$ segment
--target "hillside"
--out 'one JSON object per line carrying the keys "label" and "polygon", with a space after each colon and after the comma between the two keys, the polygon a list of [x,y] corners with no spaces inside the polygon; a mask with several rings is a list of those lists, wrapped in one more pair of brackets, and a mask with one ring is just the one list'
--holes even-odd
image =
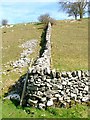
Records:
{"label": "hillside", "polygon": [[19,24],[15,25],[12,27],[8,27],[2,28],[2,67],[4,74],[3,72],[2,76],[4,87],[4,92],[7,91],[7,90],[10,85],[11,84],[15,81],[19,79],[19,77],[26,73],[27,69],[27,67],[20,68],[18,71],[11,66],[10,65],[12,62],[18,60],[20,57],[20,55],[24,49],[21,47],[20,46],[28,41],[34,40],[33,39],[37,41],[37,44],[35,48],[32,53],[32,54],[29,55],[29,57],[34,59],[34,61],[39,54],[40,46],[41,37],[43,29],[42,28],[43,25],[29,24],[29,23],[27,24]]}
{"label": "hillside", "polygon": [[[83,70],[87,70],[88,68],[88,20],[86,19],[81,20],[83,21],[75,21],[69,20],[61,21],[57,21],[56,25],[53,26],[52,29],[51,43],[52,47],[52,56],[51,67],[61,71]],[[23,48],[22,47],[18,47],[20,46],[24,43],[29,40],[35,39],[38,42],[36,46],[37,46],[32,54],[29,55],[29,57],[34,59],[34,61],[39,54],[40,48],[40,44],[43,28],[43,24],[31,24],[27,23],[29,24],[18,24],[8,28],[2,28],[2,68],[4,73],[5,71],[7,74],[8,75],[3,74],[3,82],[5,83],[4,87],[7,89],[9,85],[13,83],[13,81],[15,81],[22,75],[27,71],[27,67],[21,68],[23,69],[18,71],[20,72],[15,71],[13,72],[7,72],[8,69],[8,71],[14,69],[10,66],[10,62],[11,64],[13,60],[14,62],[20,58],[20,54],[23,50]],[[6,83],[9,81],[9,82],[7,85]]]}
{"label": "hillside", "polygon": [[[3,94],[6,93],[10,85],[11,85],[27,72],[27,66],[24,66],[23,63],[25,61],[33,58],[35,61],[39,54],[41,42],[43,38],[42,34],[43,30],[43,24],[19,24],[12,27],[6,28],[2,28],[3,38],[3,42],[2,51],[3,55],[2,57],[3,73],[2,77],[3,83]],[[51,43],[52,47],[51,51],[52,53],[51,67],[61,71],[83,70],[87,70],[88,66],[88,28],[88,24],[87,19],[83,19],[82,21],[57,21],[56,25],[53,26],[52,29]],[[4,101],[3,102],[3,117],[27,117],[36,117],[37,115],[37,118],[49,117],[57,118],[61,117],[65,117],[78,118],[76,117],[83,118],[88,117],[88,108],[85,104],[73,106],[71,109],[59,108],[50,108],[46,110],[48,111],[38,110],[35,108],[24,107],[23,109],[16,105],[16,106],[10,100],[6,100]],[[30,55],[27,55],[29,51]],[[8,106],[12,106],[12,108],[10,107]],[[14,111],[11,110],[14,109]],[[73,100],[72,103],[73,105]]]}
{"label": "hillside", "polygon": [[57,21],[57,23],[54,27],[53,25],[52,34],[51,40],[52,42],[52,64],[53,68],[59,69],[59,70],[63,71],[82,70],[87,70],[88,68],[88,20],[86,19],[81,20],[83,21],[69,21],[71,20],[63,21]]}

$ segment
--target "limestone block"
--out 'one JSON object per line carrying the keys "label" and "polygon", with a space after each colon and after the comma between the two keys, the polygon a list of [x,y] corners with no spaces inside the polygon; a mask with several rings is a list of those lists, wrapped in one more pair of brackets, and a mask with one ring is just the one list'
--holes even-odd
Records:
{"label": "limestone block", "polygon": [[52,99],[50,99],[49,101],[48,99],[47,105],[48,107],[53,105],[54,104]]}
{"label": "limestone block", "polygon": [[38,108],[40,109],[44,109],[46,107],[45,103],[39,103]]}
{"label": "limestone block", "polygon": [[36,100],[37,101],[30,99],[28,99],[28,103],[32,106],[35,106],[36,105],[38,101]]}

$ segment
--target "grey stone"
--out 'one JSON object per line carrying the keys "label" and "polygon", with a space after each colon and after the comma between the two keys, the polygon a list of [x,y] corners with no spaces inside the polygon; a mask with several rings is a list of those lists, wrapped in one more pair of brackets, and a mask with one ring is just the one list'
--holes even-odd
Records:
{"label": "grey stone", "polygon": [[39,96],[43,96],[43,93],[40,91],[38,91],[37,94]]}
{"label": "grey stone", "polygon": [[52,106],[54,104],[52,99],[51,99],[47,101],[47,106]]}
{"label": "grey stone", "polygon": [[45,83],[41,83],[40,87],[41,85],[41,87],[45,87]]}
{"label": "grey stone", "polygon": [[52,101],[56,101],[58,99],[56,97],[52,97],[51,99]]}
{"label": "grey stone", "polygon": [[41,80],[42,79],[38,78],[38,82],[41,82]]}
{"label": "grey stone", "polygon": [[56,97],[60,98],[62,96],[58,94],[55,94],[55,98]]}
{"label": "grey stone", "polygon": [[32,79],[31,77],[30,82],[33,83],[34,81],[33,77]]}
{"label": "grey stone", "polygon": [[31,106],[35,106],[36,105],[38,101],[36,99],[36,101],[29,99],[28,98],[28,102]]}
{"label": "grey stone", "polygon": [[67,102],[70,103],[72,101],[68,99],[67,98]]}
{"label": "grey stone", "polygon": [[74,97],[75,99],[76,95],[77,94],[72,93],[71,92],[71,97]]}
{"label": "grey stone", "polygon": [[50,72],[51,72],[49,67],[45,68],[48,70],[46,70],[47,72],[45,73],[50,74]]}
{"label": "grey stone", "polygon": [[63,101],[64,99],[64,97],[59,97],[59,101]]}
{"label": "grey stone", "polygon": [[41,102],[45,102],[46,101],[46,97],[42,97],[41,100]]}
{"label": "grey stone", "polygon": [[60,106],[63,108],[67,107],[66,106],[66,102],[62,102]]}
{"label": "grey stone", "polygon": [[46,82],[50,83],[51,81],[51,79],[46,79]]}
{"label": "grey stone", "polygon": [[72,85],[72,82],[67,82],[67,85]]}
{"label": "grey stone", "polygon": [[45,87],[43,87],[42,86],[41,91],[45,91]]}
{"label": "grey stone", "polygon": [[38,86],[33,86],[28,88],[31,90],[32,91],[38,91]]}
{"label": "grey stone", "polygon": [[37,72],[36,69],[32,69],[32,73],[36,74],[35,73]]}
{"label": "grey stone", "polygon": [[64,81],[63,80],[62,85],[67,85],[67,83],[68,82]]}
{"label": "grey stone", "polygon": [[61,90],[63,89],[63,87],[61,84],[59,85],[56,86]]}
{"label": "grey stone", "polygon": [[65,77],[63,78],[68,77],[67,73],[66,72],[62,72],[61,77]]}
{"label": "grey stone", "polygon": [[85,86],[84,90],[87,91],[89,90],[89,87],[87,86]]}
{"label": "grey stone", "polygon": [[56,71],[56,78],[58,78],[56,79],[61,78],[61,76],[60,72]]}
{"label": "grey stone", "polygon": [[50,83],[45,84],[48,86],[46,87],[50,87],[49,88],[53,86],[49,84]]}
{"label": "grey stone", "polygon": [[76,71],[74,71],[70,74],[72,74],[72,77],[76,77]]}
{"label": "grey stone", "polygon": [[66,93],[63,91],[61,91],[61,95],[64,95]]}
{"label": "grey stone", "polygon": [[90,77],[90,71],[85,71],[85,75],[86,77]]}
{"label": "grey stone", "polygon": [[47,80],[46,79],[46,75],[43,75],[42,78],[43,81]]}
{"label": "grey stone", "polygon": [[87,97],[83,97],[82,100],[84,102],[88,101],[90,99]]}
{"label": "grey stone", "polygon": [[54,68],[51,72],[52,78],[55,78],[56,76],[56,72]]}
{"label": "grey stone", "polygon": [[38,78],[38,74],[34,74],[33,78],[36,79]]}
{"label": "grey stone", "polygon": [[78,90],[83,91],[83,88],[79,87]]}
{"label": "grey stone", "polygon": [[20,101],[20,96],[19,95],[15,93],[16,94],[12,94],[7,97],[10,97],[10,99]]}
{"label": "grey stone", "polygon": [[66,89],[66,93],[68,93],[70,90],[71,89]]}
{"label": "grey stone", "polygon": [[82,74],[81,71],[77,71],[78,73],[78,77],[80,78]]}
{"label": "grey stone", "polygon": [[72,78],[72,76],[71,72],[67,72],[67,76],[70,78]]}
{"label": "grey stone", "polygon": [[44,103],[39,103],[38,108],[40,109],[44,109],[46,107]]}

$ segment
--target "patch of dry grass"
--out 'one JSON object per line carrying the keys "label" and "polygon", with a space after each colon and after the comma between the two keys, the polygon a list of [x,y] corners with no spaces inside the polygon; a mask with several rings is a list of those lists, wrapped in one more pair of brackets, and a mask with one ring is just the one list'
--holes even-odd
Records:
{"label": "patch of dry grass", "polygon": [[[36,24],[31,24],[27,23],[26,25],[22,24],[18,24],[13,26],[15,27],[7,28],[6,27],[2,29],[2,67],[3,71],[6,70],[11,69],[13,68],[9,66],[9,62],[11,61],[15,61],[19,59],[20,58],[20,54],[23,50],[23,48],[19,47],[20,45],[29,40],[36,39],[38,41],[37,46],[34,51],[29,57],[34,59],[34,61],[39,54],[40,49],[40,45],[41,37],[43,29],[42,30],[43,24],[38,25]],[[3,87],[3,91],[5,92],[7,91],[9,86],[19,79],[19,77],[27,72],[27,68],[23,68],[22,71],[24,71],[20,74],[17,72],[10,72],[6,75],[2,75]],[[7,68],[5,67],[6,65],[7,67]]]}
{"label": "patch of dry grass", "polygon": [[87,70],[88,68],[88,19],[84,19],[81,21],[57,21],[57,23],[54,27],[53,25],[52,32],[51,40],[52,44],[52,67],[58,69],[62,71],[81,70],[81,69],[83,70]]}
{"label": "patch of dry grass", "polygon": [[3,40],[2,45],[3,49],[2,50],[3,55],[2,62],[3,64],[10,61],[17,59],[19,58],[17,57],[19,57],[22,50],[22,49],[18,47],[24,42],[32,39],[36,39],[38,40],[38,44],[35,54],[34,52],[34,57],[37,57],[35,56],[39,50],[39,44],[41,39],[42,29],[37,29],[42,26],[31,24],[27,24],[26,26],[23,24],[18,24],[11,28],[4,28],[2,31],[2,42]]}
{"label": "patch of dry grass", "polygon": [[[81,21],[57,21],[56,26],[55,24],[52,28],[51,45],[52,43],[52,58],[51,67],[54,68],[59,69],[57,70],[64,71],[81,70],[87,70],[88,68],[88,19],[84,19]],[[18,24],[11,28],[3,28],[2,31],[2,64],[8,64],[6,63],[14,60],[15,61],[20,57],[20,53],[21,53],[23,49],[19,47],[20,45],[26,41],[33,39],[37,39],[38,40],[38,44],[35,50],[30,56],[30,58],[32,58],[36,59],[36,58],[39,54],[40,49],[40,45],[41,37],[43,29],[43,24],[25,24],[27,25],[22,24]],[[8,88],[6,82],[11,84],[17,80],[18,80],[20,76],[24,74],[27,70],[27,68],[24,68],[22,74],[18,74],[17,72],[9,73],[8,75],[4,75],[2,76],[3,82],[3,86],[6,88],[2,91],[6,91]],[[5,66],[2,66],[4,71],[8,69],[8,66],[6,69]],[[4,85],[5,82],[5,87]],[[11,69],[10,67],[9,69]]]}

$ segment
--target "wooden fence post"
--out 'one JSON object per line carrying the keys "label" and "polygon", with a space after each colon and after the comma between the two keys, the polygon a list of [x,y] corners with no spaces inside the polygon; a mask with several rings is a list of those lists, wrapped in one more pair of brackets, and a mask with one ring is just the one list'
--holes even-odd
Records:
{"label": "wooden fence post", "polygon": [[[28,68],[28,72],[27,72],[25,80],[23,89],[20,102],[20,106],[24,105],[23,104],[23,100],[26,88],[26,85],[28,78],[29,69]],[[33,61],[33,57],[30,64],[30,68],[29,66],[30,70],[31,68]],[[32,71],[30,71],[30,72],[31,72]]]}

